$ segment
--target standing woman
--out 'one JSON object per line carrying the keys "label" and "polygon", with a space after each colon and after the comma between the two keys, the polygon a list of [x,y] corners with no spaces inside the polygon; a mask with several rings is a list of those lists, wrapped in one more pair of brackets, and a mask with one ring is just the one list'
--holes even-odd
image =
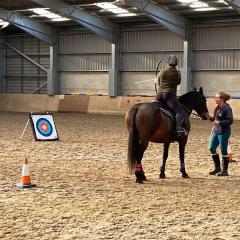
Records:
{"label": "standing woman", "polygon": [[[232,110],[230,106],[226,101],[230,100],[230,95],[226,93],[222,92],[220,92],[216,94],[215,99],[217,106],[214,111],[214,116],[209,118],[213,123],[213,130],[210,139],[209,149],[212,155],[212,157],[214,164],[215,169],[208,174],[212,175],[223,176],[228,176],[228,164],[229,162],[227,149],[228,145],[228,141],[231,135],[231,125],[233,122],[233,117]],[[216,150],[219,145],[220,145],[222,156],[222,168],[221,168],[219,156]]]}

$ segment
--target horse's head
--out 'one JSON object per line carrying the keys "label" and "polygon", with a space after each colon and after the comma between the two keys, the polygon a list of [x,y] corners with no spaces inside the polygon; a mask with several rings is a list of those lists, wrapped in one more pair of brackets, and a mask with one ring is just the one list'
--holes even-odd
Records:
{"label": "horse's head", "polygon": [[193,108],[198,114],[202,119],[202,120],[206,120],[209,119],[209,115],[207,106],[207,102],[206,98],[203,93],[203,89],[201,86],[199,90],[194,89],[193,93],[194,91]]}

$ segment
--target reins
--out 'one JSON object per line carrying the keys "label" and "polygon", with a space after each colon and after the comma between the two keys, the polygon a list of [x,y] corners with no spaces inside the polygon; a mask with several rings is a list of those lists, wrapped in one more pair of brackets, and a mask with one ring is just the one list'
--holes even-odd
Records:
{"label": "reins", "polygon": [[193,113],[190,109],[188,109],[185,105],[181,104],[184,109],[189,115],[193,115],[201,118],[202,117],[198,114]]}

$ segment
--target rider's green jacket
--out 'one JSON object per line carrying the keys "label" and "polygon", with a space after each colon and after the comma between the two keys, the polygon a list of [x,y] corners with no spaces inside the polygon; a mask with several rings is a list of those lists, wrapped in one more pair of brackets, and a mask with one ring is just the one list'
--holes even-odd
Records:
{"label": "rider's green jacket", "polygon": [[181,75],[179,71],[174,67],[173,66],[170,66],[166,69],[161,71],[159,75],[158,76],[157,82],[158,86],[157,92],[159,93],[170,92],[176,95],[177,89],[177,84],[178,86],[181,82]]}

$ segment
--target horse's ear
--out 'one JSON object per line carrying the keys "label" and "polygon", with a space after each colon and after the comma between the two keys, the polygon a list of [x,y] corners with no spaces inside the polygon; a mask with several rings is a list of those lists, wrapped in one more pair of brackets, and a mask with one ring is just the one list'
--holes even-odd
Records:
{"label": "horse's ear", "polygon": [[197,91],[196,87],[193,87],[193,90],[196,91]]}
{"label": "horse's ear", "polygon": [[203,89],[204,88],[200,87],[199,92],[202,96],[203,94]]}

